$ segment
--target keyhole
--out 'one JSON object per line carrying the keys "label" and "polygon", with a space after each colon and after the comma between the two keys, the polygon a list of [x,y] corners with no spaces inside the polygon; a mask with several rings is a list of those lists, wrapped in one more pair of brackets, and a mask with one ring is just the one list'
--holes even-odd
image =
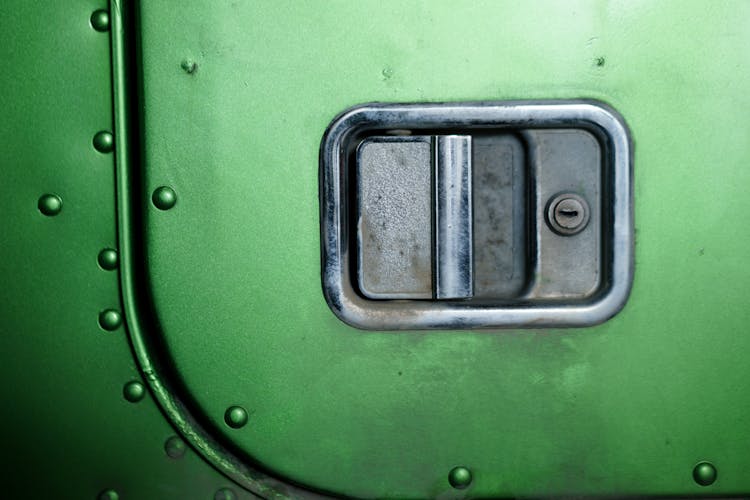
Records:
{"label": "keyhole", "polygon": [[577,217],[579,213],[577,210],[573,209],[560,209],[559,214],[565,217],[569,217],[572,218]]}
{"label": "keyhole", "polygon": [[572,193],[564,193],[555,197],[550,203],[547,214],[547,220],[553,230],[559,234],[565,236],[575,234],[579,232],[586,226],[589,217],[587,204],[584,199],[577,195]]}

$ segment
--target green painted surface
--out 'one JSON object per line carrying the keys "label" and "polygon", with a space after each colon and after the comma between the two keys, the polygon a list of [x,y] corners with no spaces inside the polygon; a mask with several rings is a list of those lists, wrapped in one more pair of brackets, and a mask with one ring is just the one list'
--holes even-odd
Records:
{"label": "green painted surface", "polygon": [[[0,442],[2,446],[2,481],[0,495],[4,498],[96,499],[99,493],[112,488],[122,499],[213,498],[216,491],[230,486],[240,498],[252,498],[188,449],[181,459],[168,458],[164,445],[175,432],[148,393],[138,403],[128,403],[123,394],[126,382],[141,380],[123,327],[109,333],[100,328],[97,315],[106,308],[121,309],[117,273],[100,269],[97,259],[102,248],[117,246],[114,158],[96,151],[92,141],[96,132],[113,128],[109,34],[93,30],[89,21],[92,11],[107,6],[105,1],[30,2],[25,0],[0,1],[0,109],[0,230],[0,402]],[[63,200],[62,210],[52,218],[42,215],[37,207],[40,195],[52,192]]]}
{"label": "green painted surface", "polygon": [[[141,5],[144,208],[143,240],[156,319],[143,335],[163,335],[167,358],[192,396],[195,415],[268,469],[310,487],[352,496],[427,497],[452,494],[447,473],[456,465],[467,465],[474,477],[467,496],[582,494],[726,494],[750,491],[749,366],[747,232],[750,139],[749,2],[329,2],[183,2],[179,10],[164,0]],[[593,97],[613,105],[628,121],[635,143],[636,278],[630,302],[616,318],[594,329],[557,331],[379,333],[354,330],[334,318],[321,293],[318,212],[318,146],[326,125],[342,109],[366,101],[496,100]],[[148,206],[149,195],[160,185],[171,185],[180,201],[167,213]],[[693,467],[703,459],[716,464],[719,479],[707,490],[693,482]],[[239,430],[223,423],[225,409],[235,403],[248,409],[249,422]]]}
{"label": "green painted surface", "polygon": [[[194,419],[269,471],[315,489],[362,497],[472,497],[572,494],[729,494],[750,492],[750,370],[748,238],[750,130],[750,2],[711,2],[238,2],[141,2],[142,155],[125,153],[101,154],[91,144],[96,132],[113,128],[109,38],[89,25],[91,13],[106,6],[101,1],[45,2],[4,1],[0,6],[0,44],[3,117],[0,121],[0,209],[4,239],[0,249],[0,396],[0,434],[6,454],[4,490],[12,496],[91,498],[111,487],[123,498],[211,498],[220,487],[234,487],[190,448],[181,459],[168,458],[164,444],[175,432],[149,393],[134,404],[132,381],[156,384],[138,372],[125,331],[139,348],[141,337],[164,340],[158,358],[176,373],[172,384],[185,388]],[[318,146],[326,126],[340,110],[365,101],[423,101],[592,97],[612,104],[628,121],[635,144],[636,276],[630,302],[616,318],[591,330],[383,333],[354,330],[334,318],[321,294],[318,210]],[[115,177],[126,169],[143,173],[144,224],[119,230],[144,248],[148,286],[125,294],[126,303],[153,304],[155,319],[144,306],[112,333],[100,329],[97,315],[108,308],[123,310],[120,293],[132,277],[100,269],[97,256],[103,248],[119,248],[128,273],[135,268],[117,244],[116,211]],[[150,204],[153,191],[164,184],[175,189],[177,204],[163,212]],[[697,486],[693,468],[704,459],[716,465],[717,479],[711,486]],[[36,207],[45,192],[62,198],[62,212],[47,218]],[[225,411],[234,404],[248,410],[248,423],[234,430],[225,424]],[[473,480],[466,490],[452,490],[448,471],[466,465]]]}

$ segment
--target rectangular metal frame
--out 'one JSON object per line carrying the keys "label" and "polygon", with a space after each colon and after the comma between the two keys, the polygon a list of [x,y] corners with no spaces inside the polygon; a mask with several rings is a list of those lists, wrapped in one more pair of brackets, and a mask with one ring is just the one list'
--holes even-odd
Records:
{"label": "rectangular metal frame", "polygon": [[[629,295],[633,277],[633,244],[632,161],[630,137],[627,127],[618,113],[603,103],[587,100],[573,101],[524,101],[422,104],[365,104],[349,109],[334,119],[324,135],[320,153],[320,179],[322,270],[323,291],[330,308],[343,321],[358,328],[381,330],[496,328],[578,327],[598,324],[614,316],[624,305]],[[588,302],[560,305],[555,303],[478,305],[460,301],[438,301],[367,300],[352,287],[350,259],[354,251],[350,246],[349,226],[347,152],[353,140],[369,131],[399,129],[422,130],[460,130],[473,128],[520,129],[581,127],[599,136],[605,147],[605,166],[612,190],[610,207],[611,227],[611,243],[607,247],[608,283],[603,291]]]}

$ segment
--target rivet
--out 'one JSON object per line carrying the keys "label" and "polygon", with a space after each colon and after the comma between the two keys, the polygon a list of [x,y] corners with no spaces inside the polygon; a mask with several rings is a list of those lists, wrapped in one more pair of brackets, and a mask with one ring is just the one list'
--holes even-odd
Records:
{"label": "rivet", "polygon": [[187,447],[183,440],[176,436],[172,436],[165,441],[164,447],[166,454],[171,458],[175,459],[179,459],[183,457],[186,453]]}
{"label": "rivet", "polygon": [[712,484],[716,481],[718,473],[714,465],[705,461],[697,464],[693,470],[693,477],[696,483],[702,486],[708,486]]}
{"label": "rivet", "polygon": [[237,496],[233,490],[225,487],[218,490],[214,495],[214,500],[236,500]]}
{"label": "rivet", "polygon": [[123,388],[123,395],[127,401],[132,403],[136,403],[140,401],[144,398],[145,394],[145,388],[143,384],[137,381],[132,381],[125,384]]}
{"label": "rivet", "polygon": [[105,131],[100,131],[94,136],[93,141],[93,145],[96,150],[102,153],[110,153],[114,148],[114,138],[111,132]]}
{"label": "rivet", "polygon": [[104,270],[110,271],[116,269],[118,265],[118,255],[116,250],[109,248],[105,248],[99,252],[97,260],[100,267]]}
{"label": "rivet", "polygon": [[467,488],[470,484],[472,480],[472,475],[469,469],[463,466],[457,466],[452,469],[449,473],[448,478],[450,485],[454,488],[459,489],[463,489]]}
{"label": "rivet", "polygon": [[108,310],[101,311],[99,315],[99,324],[104,330],[111,331],[115,330],[120,327],[122,323],[122,319],[121,315],[117,310],[111,309],[106,309]]}
{"label": "rivet", "polygon": [[167,452],[167,457],[177,459],[184,457],[187,450],[187,446],[184,441],[177,436],[172,436],[164,442],[164,451]]}
{"label": "rivet", "polygon": [[547,206],[547,222],[551,229],[559,235],[568,236],[576,234],[580,232],[586,227],[590,216],[588,204],[581,196],[571,193],[564,193],[558,195],[551,199]]}
{"label": "rivet", "polygon": [[44,215],[49,216],[54,216],[60,213],[62,209],[62,200],[59,196],[52,194],[44,194],[39,198],[38,203],[38,208],[40,212]]}
{"label": "rivet", "polygon": [[186,59],[181,62],[181,67],[186,73],[191,75],[195,73],[197,70],[197,63],[194,61],[190,59]]}
{"label": "rivet", "polygon": [[110,28],[110,20],[109,11],[102,9],[93,12],[90,18],[90,22],[92,27],[97,31],[102,32],[108,31]]}
{"label": "rivet", "polygon": [[108,489],[103,491],[98,495],[97,500],[119,500],[119,496],[117,492],[112,489]]}
{"label": "rivet", "polygon": [[177,200],[175,191],[171,188],[167,186],[159,186],[154,192],[152,196],[152,201],[155,206],[161,210],[167,210],[171,208],[175,205]]}
{"label": "rivet", "polygon": [[225,411],[224,417],[226,424],[230,427],[237,429],[242,427],[246,424],[248,420],[248,416],[247,411],[243,408],[239,406],[231,406]]}

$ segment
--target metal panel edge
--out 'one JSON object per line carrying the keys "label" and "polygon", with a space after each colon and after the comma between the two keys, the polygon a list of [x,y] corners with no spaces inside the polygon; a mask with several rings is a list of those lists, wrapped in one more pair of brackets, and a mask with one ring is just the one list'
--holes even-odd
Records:
{"label": "metal panel edge", "polygon": [[179,396],[165,373],[165,368],[153,353],[154,331],[149,331],[142,317],[144,306],[136,291],[139,287],[137,236],[134,229],[138,215],[132,202],[139,199],[140,189],[134,180],[141,160],[138,156],[138,133],[141,119],[135,106],[138,100],[136,88],[140,88],[140,75],[136,74],[133,61],[139,41],[137,37],[138,2],[120,0],[109,0],[112,23],[112,65],[114,124],[118,145],[115,151],[118,239],[121,254],[120,285],[126,320],[125,325],[135,359],[155,399],[166,417],[187,442],[212,466],[239,485],[262,498],[270,499],[299,498],[309,499],[330,498],[330,495],[321,495],[272,476],[256,468],[247,465],[247,457],[240,457],[213,437],[192,415],[188,406]]}

